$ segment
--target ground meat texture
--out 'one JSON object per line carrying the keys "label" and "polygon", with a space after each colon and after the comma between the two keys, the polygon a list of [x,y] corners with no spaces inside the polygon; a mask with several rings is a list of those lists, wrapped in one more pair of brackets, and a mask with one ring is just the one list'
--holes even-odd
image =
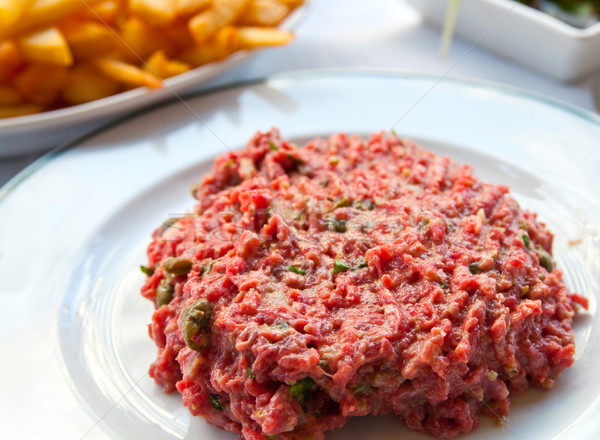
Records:
{"label": "ground meat texture", "polygon": [[193,213],[167,222],[156,230],[148,250],[148,278],[141,293],[157,305],[149,331],[159,351],[149,373],[167,392],[178,390],[190,412],[250,440],[281,440],[324,439],[326,431],[340,427],[352,416],[392,413],[411,428],[446,439],[476,428],[480,412],[500,418],[508,413],[510,393],[521,392],[530,384],[549,390],[560,372],[573,363],[574,341],[571,322],[578,309],[588,307],[585,298],[568,291],[551,259],[552,235],[534,214],[521,209],[504,186],[481,183],[472,173],[471,168],[437,156],[406,140],[379,134],[368,139],[340,134],[312,141],[300,149],[273,131],[255,134],[243,151],[218,156],[210,173],[191,189],[197,202]]}

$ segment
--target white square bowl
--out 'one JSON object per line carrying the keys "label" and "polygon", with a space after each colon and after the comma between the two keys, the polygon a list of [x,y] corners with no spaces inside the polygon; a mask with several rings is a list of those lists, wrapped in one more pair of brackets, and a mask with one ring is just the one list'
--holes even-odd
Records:
{"label": "white square bowl", "polygon": [[[511,0],[462,0],[459,7],[456,24],[456,33],[462,37],[517,61],[538,71],[561,80],[572,81],[588,74],[600,67],[600,22],[584,29],[578,29],[542,12]],[[407,0],[428,21],[443,26],[447,6],[450,0]]]}

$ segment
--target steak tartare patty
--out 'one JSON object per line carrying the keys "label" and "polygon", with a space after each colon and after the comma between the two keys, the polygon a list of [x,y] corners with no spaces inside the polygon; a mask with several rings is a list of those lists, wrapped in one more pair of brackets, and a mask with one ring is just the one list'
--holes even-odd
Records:
{"label": "steak tartare patty", "polygon": [[571,322],[578,309],[587,307],[587,299],[568,291],[551,257],[552,235],[534,214],[521,209],[504,186],[483,183],[473,176],[471,168],[438,156],[396,136],[373,135],[369,140],[343,134],[311,141],[301,149],[280,138],[278,130],[254,135],[245,150],[217,157],[210,173],[191,189],[197,201],[193,214],[170,220],[155,231],[148,252],[147,280],[141,293],[157,305],[148,331],[159,348],[149,373],[166,392],[178,391],[191,412],[248,440],[323,440],[326,431],[341,427],[350,417],[394,413],[407,427],[445,439],[476,428],[480,412],[502,418],[509,410],[509,394],[522,391],[530,384],[551,389],[558,374],[573,363],[574,341]]}

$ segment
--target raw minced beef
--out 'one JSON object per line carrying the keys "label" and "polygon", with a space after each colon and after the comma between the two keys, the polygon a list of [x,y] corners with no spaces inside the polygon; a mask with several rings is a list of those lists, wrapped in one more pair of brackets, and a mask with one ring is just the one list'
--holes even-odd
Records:
{"label": "raw minced beef", "polygon": [[482,183],[472,173],[471,168],[432,154],[410,141],[376,134],[368,140],[342,134],[312,141],[300,149],[282,139],[276,129],[252,137],[245,150],[218,156],[210,173],[192,190],[197,203],[192,213],[158,227],[148,248],[148,278],[141,292],[157,306],[148,331],[159,348],[149,373],[167,392],[178,391],[191,412],[248,440],[278,440],[324,439],[326,431],[340,427],[352,416],[392,413],[412,429],[446,438],[475,429],[481,412],[502,418],[509,411],[509,395],[524,390],[529,383],[549,390],[560,372],[573,363],[574,339],[570,323],[580,306],[587,307],[586,299],[567,290],[550,256],[553,236],[534,214],[521,209],[505,186]]}

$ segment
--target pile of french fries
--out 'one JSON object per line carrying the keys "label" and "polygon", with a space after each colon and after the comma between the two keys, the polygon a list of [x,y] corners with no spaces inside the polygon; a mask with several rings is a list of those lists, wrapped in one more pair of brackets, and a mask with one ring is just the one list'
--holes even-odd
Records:
{"label": "pile of french fries", "polygon": [[0,0],[0,118],[15,117],[93,101],[136,87],[161,88],[162,80],[208,63],[224,59],[236,51],[287,44],[293,37],[292,33],[276,28],[290,12],[301,4],[304,0]]}

